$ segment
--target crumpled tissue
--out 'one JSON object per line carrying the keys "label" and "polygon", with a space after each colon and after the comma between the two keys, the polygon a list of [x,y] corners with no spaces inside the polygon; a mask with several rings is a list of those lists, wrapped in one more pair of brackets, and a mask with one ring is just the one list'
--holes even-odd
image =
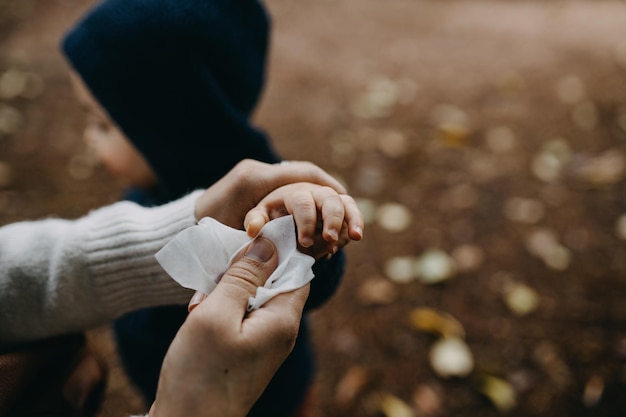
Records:
{"label": "crumpled tissue", "polygon": [[[183,287],[209,294],[214,289],[224,273],[230,266],[234,257],[238,253],[254,239],[248,236],[246,232],[229,227],[210,217],[205,217],[195,225],[180,232],[156,254],[157,260],[168,274]],[[314,275],[311,268],[314,262],[314,258],[297,250],[296,232],[293,216],[289,215],[272,220],[263,227],[257,237],[263,237],[273,241],[278,253],[278,265],[263,287],[258,287],[255,297],[250,297],[248,304],[248,312],[257,309],[276,295],[294,290],[305,285],[313,279]]]}

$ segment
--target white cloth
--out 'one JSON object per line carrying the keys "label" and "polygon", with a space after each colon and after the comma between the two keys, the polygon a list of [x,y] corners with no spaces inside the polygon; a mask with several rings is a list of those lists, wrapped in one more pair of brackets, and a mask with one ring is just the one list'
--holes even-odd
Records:
{"label": "white cloth", "polygon": [[[156,254],[157,260],[169,275],[182,286],[209,294],[216,286],[224,272],[228,269],[234,257],[238,253],[253,240],[246,232],[229,227],[211,218],[202,218],[198,224],[181,232]],[[297,251],[296,231],[293,216],[289,215],[272,220],[264,226],[258,236],[271,240],[277,248],[278,256],[278,265],[263,287],[258,287],[255,297],[249,297],[248,311],[257,309],[276,295],[294,290],[305,285],[313,279],[314,275],[311,268],[315,258]]]}

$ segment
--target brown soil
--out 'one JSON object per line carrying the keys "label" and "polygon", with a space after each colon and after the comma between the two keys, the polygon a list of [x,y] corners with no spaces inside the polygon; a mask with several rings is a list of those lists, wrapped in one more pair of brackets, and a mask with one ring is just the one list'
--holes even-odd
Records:
{"label": "brown soil", "polygon": [[[496,377],[515,391],[516,401],[508,416],[623,416],[626,412],[626,243],[616,231],[617,218],[626,212],[624,161],[626,150],[626,10],[623,1],[566,1],[562,2],[359,0],[304,2],[270,0],[267,4],[274,21],[269,82],[256,120],[271,134],[284,158],[311,160],[344,180],[353,195],[382,209],[387,202],[408,207],[413,219],[406,229],[392,231],[374,216],[367,225],[365,241],[348,245],[349,261],[345,282],[334,298],[312,316],[319,367],[314,416],[405,416],[390,398],[397,398],[417,416],[495,416],[506,412],[484,394],[485,378]],[[0,74],[12,68],[33,73],[43,80],[44,91],[31,98],[0,99],[0,110],[7,104],[21,113],[21,125],[13,134],[0,134],[0,224],[52,215],[73,218],[117,199],[120,189],[102,170],[89,166],[81,140],[83,114],[71,95],[66,66],[58,51],[59,36],[93,2],[86,0],[0,0]],[[467,377],[440,378],[432,369],[428,354],[438,337],[411,324],[411,311],[424,306],[453,316],[462,326],[476,365]],[[430,285],[418,280],[395,282],[386,267],[393,257],[417,257],[432,247],[459,256],[459,246],[483,253],[445,282]],[[119,370],[106,327],[92,331],[92,341],[107,356],[113,369],[102,417],[121,416],[144,410]],[[539,295],[539,304],[527,314],[515,314],[503,300],[515,283],[524,283]],[[541,230],[550,230],[570,259],[550,258],[550,245],[529,251],[529,239]],[[559,178],[546,177],[553,161],[562,164]],[[544,156],[543,172],[532,168],[538,154]],[[560,151],[550,154],[541,149],[547,142]]]}

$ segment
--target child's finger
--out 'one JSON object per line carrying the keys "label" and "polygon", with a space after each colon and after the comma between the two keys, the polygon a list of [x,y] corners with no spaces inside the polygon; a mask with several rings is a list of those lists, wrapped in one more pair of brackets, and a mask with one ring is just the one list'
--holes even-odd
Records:
{"label": "child's finger", "polygon": [[[289,213],[293,215],[295,221],[298,234],[298,242],[305,248],[311,247],[314,243],[314,239],[317,225],[317,208],[315,198],[309,190],[302,190],[294,193],[285,202],[285,207]],[[332,189],[327,189],[333,192]]]}
{"label": "child's finger", "polygon": [[353,240],[360,240],[363,238],[364,222],[361,212],[356,203],[352,197],[348,195],[341,195],[341,199],[342,199],[345,210],[345,220],[348,225],[348,233],[349,237]]}
{"label": "child's finger", "polygon": [[344,223],[345,211],[344,204],[341,197],[335,193],[328,193],[326,190],[321,189],[314,191],[315,199],[323,221],[322,236],[326,242],[337,242],[339,239],[339,235]]}
{"label": "child's finger", "polygon": [[248,236],[252,237],[256,237],[262,228],[266,223],[270,221],[269,213],[264,205],[257,205],[246,214],[243,224]]}

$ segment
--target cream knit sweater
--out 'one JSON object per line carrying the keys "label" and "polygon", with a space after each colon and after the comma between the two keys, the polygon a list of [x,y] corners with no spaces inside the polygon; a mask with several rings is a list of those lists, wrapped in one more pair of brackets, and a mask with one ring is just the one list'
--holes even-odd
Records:
{"label": "cream knit sweater", "polygon": [[14,223],[0,228],[0,346],[4,347],[49,336],[89,329],[108,322],[130,311],[150,306],[187,303],[192,295],[191,291],[181,287],[166,274],[153,255],[180,231],[195,224],[195,203],[202,191],[196,191],[177,201],[158,207],[146,208],[130,202],[121,202],[95,210],[78,220],[47,219],[38,221]]}

